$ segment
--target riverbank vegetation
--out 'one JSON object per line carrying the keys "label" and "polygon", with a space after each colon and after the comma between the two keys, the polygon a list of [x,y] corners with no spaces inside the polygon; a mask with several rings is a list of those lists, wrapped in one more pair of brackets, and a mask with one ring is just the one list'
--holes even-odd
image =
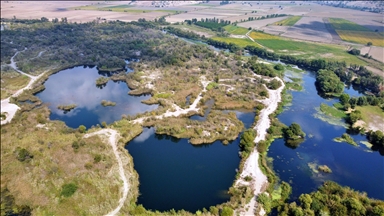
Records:
{"label": "riverbank vegetation", "polygon": [[334,141],[339,142],[345,142],[355,146],[359,146],[358,145],[350,135],[346,133],[343,133],[341,137],[338,137],[334,138]]}
{"label": "riverbank vegetation", "polygon": [[350,187],[343,187],[332,181],[327,181],[314,192],[300,195],[299,202],[286,203],[278,207],[279,215],[321,215],[325,214],[330,215],[376,215],[378,216],[384,214],[384,202],[382,201],[368,198],[366,193],[362,193],[349,188]]}

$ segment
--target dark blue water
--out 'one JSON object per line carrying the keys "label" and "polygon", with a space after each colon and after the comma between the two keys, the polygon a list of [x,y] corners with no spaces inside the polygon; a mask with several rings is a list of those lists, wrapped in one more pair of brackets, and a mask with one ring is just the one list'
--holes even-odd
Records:
{"label": "dark blue water", "polygon": [[[133,157],[135,169],[138,173],[140,182],[138,203],[149,209],[163,210],[169,210],[173,208],[177,210],[183,209],[193,212],[197,210],[228,201],[229,197],[227,191],[232,185],[239,165],[240,159],[238,154],[239,150],[239,138],[225,146],[219,141],[206,145],[191,145],[187,139],[179,139],[164,135],[156,135],[153,128],[150,129],[144,129],[143,133],[131,141],[126,147]],[[250,112],[246,113],[235,111],[237,116],[244,124],[246,128],[251,126],[255,116],[255,112]]]}
{"label": "dark blue water", "polygon": [[[336,137],[340,137],[347,130],[341,126],[335,126],[314,117],[316,112],[315,107],[319,107],[322,102],[331,105],[339,100],[335,99],[323,99],[318,95],[314,84],[315,78],[313,73],[305,73],[303,77],[304,92],[290,92],[293,96],[292,105],[285,108],[286,110],[278,116],[279,120],[289,126],[293,122],[299,123],[307,136],[305,140],[298,148],[294,149],[286,147],[282,139],[275,140],[271,145],[269,149],[268,156],[273,158],[273,168],[282,180],[290,183],[292,187],[292,200],[297,199],[300,194],[307,193],[316,190],[319,185],[326,180],[333,180],[344,186],[348,186],[356,190],[366,191],[369,197],[380,199],[384,199],[384,158],[377,152],[372,152],[365,146],[360,143],[360,141],[366,141],[366,137],[359,135],[351,135],[360,146],[356,147],[346,143],[339,143],[332,141]],[[312,163],[329,166],[333,172],[331,174],[315,173],[309,168],[308,163]],[[351,93],[355,96],[362,95],[349,88],[346,92]],[[313,136],[311,139],[308,135]]]}
{"label": "dark blue water", "polygon": [[[51,111],[50,119],[64,121],[69,127],[76,128],[81,125],[84,125],[88,128],[93,125],[100,124],[104,121],[109,124],[117,120],[121,119],[122,115],[132,115],[156,109],[158,105],[153,105],[149,106],[141,103],[141,101],[149,98],[151,96],[142,96],[138,97],[128,95],[129,89],[125,82],[116,82],[110,81],[102,88],[96,87],[95,81],[100,75],[95,67],[92,68],[79,66],[61,71],[58,73],[51,75],[45,83],[45,90],[35,95],[40,98],[44,103],[48,103]],[[67,105],[76,103],[77,107],[69,112],[65,113],[57,108],[58,105]],[[101,105],[101,100],[108,100],[116,103],[116,106],[109,106],[105,107]]]}
{"label": "dark blue water", "polygon": [[240,159],[238,155],[239,147],[238,148],[239,140],[238,139],[227,145],[224,145],[218,141],[208,145],[191,145],[187,139],[178,139],[163,135],[158,135],[154,134],[154,128],[145,129],[142,134],[131,141],[126,147],[133,158],[135,170],[138,172],[140,184],[139,189],[140,195],[137,202],[148,209],[163,211],[173,209],[178,210],[182,209],[194,212],[199,209],[206,208],[212,205],[220,204],[229,200],[228,190],[231,186],[235,178]]}

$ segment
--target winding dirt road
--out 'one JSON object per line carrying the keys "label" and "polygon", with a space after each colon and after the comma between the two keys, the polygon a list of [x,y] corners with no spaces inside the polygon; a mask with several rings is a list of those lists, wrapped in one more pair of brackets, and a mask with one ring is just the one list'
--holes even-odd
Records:
{"label": "winding dirt road", "polygon": [[[46,73],[45,72],[41,74],[38,76],[33,76],[22,71],[18,69],[14,60],[14,57],[21,51],[17,51],[11,59],[11,64],[9,64],[13,69],[22,74],[30,78],[28,85],[14,93],[13,95],[5,99],[1,100],[1,112],[7,112],[6,119],[5,119],[1,121],[1,125],[11,122],[11,121],[19,108],[20,110],[20,107],[15,104],[10,103],[10,98],[19,96],[25,89],[29,89],[31,88],[33,83]],[[40,56],[42,52],[40,52],[38,56]]]}

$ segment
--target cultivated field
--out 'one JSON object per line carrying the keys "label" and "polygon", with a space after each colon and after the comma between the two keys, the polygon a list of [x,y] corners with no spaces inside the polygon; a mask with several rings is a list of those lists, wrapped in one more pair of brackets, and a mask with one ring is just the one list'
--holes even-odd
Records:
{"label": "cultivated field", "polygon": [[[168,14],[170,12],[155,11],[148,13],[138,13],[118,12],[108,11],[86,10],[72,10],[71,8],[84,6],[94,4],[94,2],[69,2],[65,1],[61,2],[46,2],[42,3],[37,1],[33,2],[13,2],[9,2],[1,1],[1,18],[11,18],[15,17],[21,19],[39,19],[44,16],[50,20],[54,18],[59,18],[67,17],[69,22],[87,22],[95,20],[98,17],[108,20],[135,21],[140,18],[144,18],[148,20],[152,20]],[[115,6],[116,3],[112,4],[108,2],[109,3],[104,3],[105,7],[111,6]],[[40,13],[36,13],[37,10]]]}
{"label": "cultivated field", "polygon": [[277,36],[254,31],[249,34],[255,41],[264,46],[273,50],[274,52],[282,54],[287,54],[299,56],[305,58],[323,58],[331,60],[343,60],[349,63],[365,65],[366,63],[356,57],[351,55],[347,53],[347,47],[338,45],[327,45],[318,43],[304,42],[296,41],[287,39]]}
{"label": "cultivated field", "polygon": [[259,29],[267,25],[277,22],[281,20],[286,19],[286,17],[277,17],[275,18],[271,18],[260,20],[251,21],[242,23],[239,23],[238,26],[241,26],[247,28],[251,27],[251,28],[255,29]]}
{"label": "cultivated field", "polygon": [[294,16],[287,18],[283,20],[273,23],[273,25],[284,26],[292,26],[298,21],[301,19],[301,16]]}
{"label": "cultivated field", "polygon": [[383,35],[380,33],[371,31],[371,30],[365,27],[344,19],[336,18],[330,18],[329,20],[333,27],[336,31],[342,40],[363,44],[367,44],[369,42],[376,46],[384,46],[384,44]]}
{"label": "cultivated field", "polygon": [[322,18],[318,17],[307,17],[305,16],[300,19],[295,25],[290,28],[288,28],[286,33],[282,34],[281,36],[297,39],[312,41],[319,42],[329,43],[332,42],[332,37],[330,33],[328,31],[324,23]]}

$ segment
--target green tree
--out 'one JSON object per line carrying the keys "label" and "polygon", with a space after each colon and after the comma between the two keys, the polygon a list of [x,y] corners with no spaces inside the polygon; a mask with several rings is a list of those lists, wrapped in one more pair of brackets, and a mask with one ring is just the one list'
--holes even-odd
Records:
{"label": "green tree", "polygon": [[219,211],[219,209],[217,207],[213,206],[212,205],[209,209],[210,213],[214,215],[218,215]]}
{"label": "green tree", "polygon": [[81,133],[85,133],[86,131],[86,127],[84,125],[80,125],[78,128],[78,131]]}
{"label": "green tree", "polygon": [[301,196],[300,194],[299,200],[304,209],[309,209],[311,205],[312,201],[312,199],[310,195],[308,194],[302,194]]}
{"label": "green tree", "polygon": [[349,94],[344,93],[342,94],[341,94],[339,99],[341,104],[345,105],[346,104],[348,103],[350,98]]}
{"label": "green tree", "polygon": [[223,208],[221,212],[220,211],[220,216],[232,216],[234,212],[233,213],[233,209],[227,206],[223,207]]}
{"label": "green tree", "polygon": [[368,42],[367,45],[367,46],[371,46],[372,44],[372,42]]}

